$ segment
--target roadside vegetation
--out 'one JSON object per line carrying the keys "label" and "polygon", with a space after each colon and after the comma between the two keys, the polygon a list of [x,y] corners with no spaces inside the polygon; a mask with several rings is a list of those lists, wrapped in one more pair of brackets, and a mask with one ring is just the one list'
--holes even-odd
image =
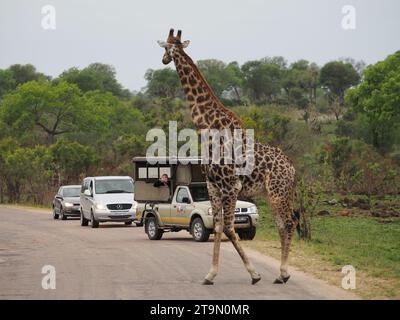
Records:
{"label": "roadside vegetation", "polygon": [[[239,115],[248,128],[254,128],[257,140],[281,148],[295,163],[299,177],[296,207],[301,212],[301,231],[292,251],[294,264],[323,278],[330,273],[320,270],[334,270],[335,284],[340,286],[341,266],[351,264],[360,272],[358,293],[364,297],[399,298],[400,286],[400,238],[400,51],[373,65],[346,58],[328,62],[322,66],[302,59],[289,64],[283,57],[269,57],[240,64],[233,62],[227,63],[213,59],[198,61],[199,66],[215,92],[225,104]],[[32,65],[13,65],[0,71],[0,203],[48,205],[58,187],[63,184],[79,184],[85,175],[132,175],[132,157],[144,154],[148,144],[145,140],[146,131],[155,127],[167,129],[169,120],[178,121],[178,129],[192,127],[189,111],[185,104],[176,71],[169,68],[146,71],[147,86],[139,92],[131,92],[118,84],[114,67],[99,63],[94,63],[82,69],[70,68],[54,78],[41,73]],[[263,216],[256,240],[246,244],[273,255],[278,252],[279,246],[276,229],[264,200],[257,200]]]}

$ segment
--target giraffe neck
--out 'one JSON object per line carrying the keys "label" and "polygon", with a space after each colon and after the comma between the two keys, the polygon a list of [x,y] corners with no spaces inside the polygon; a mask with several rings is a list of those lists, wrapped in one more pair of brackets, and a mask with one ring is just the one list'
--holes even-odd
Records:
{"label": "giraffe neck", "polygon": [[239,118],[231,111],[226,108],[214,93],[190,57],[180,49],[176,49],[173,54],[173,58],[185,95],[190,107],[192,119],[197,129],[220,129],[228,127],[231,128],[242,128],[244,127]]}

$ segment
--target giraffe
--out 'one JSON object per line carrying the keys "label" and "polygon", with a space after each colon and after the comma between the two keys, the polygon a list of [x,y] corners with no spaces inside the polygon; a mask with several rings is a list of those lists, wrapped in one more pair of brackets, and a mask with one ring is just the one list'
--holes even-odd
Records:
{"label": "giraffe", "polygon": [[[234,230],[234,212],[237,199],[250,199],[257,195],[265,195],[271,207],[281,240],[281,257],[280,274],[273,283],[286,283],[290,276],[288,272],[288,258],[291,239],[298,223],[298,216],[294,215],[292,205],[295,186],[295,170],[291,161],[280,149],[254,142],[254,166],[252,172],[246,175],[237,175],[233,164],[213,163],[205,165],[205,171],[207,186],[211,203],[214,223],[214,242],[212,262],[211,267],[202,284],[212,285],[218,272],[221,237],[223,232],[230,240],[238,253],[251,277],[251,284],[257,283],[261,278],[243,249]],[[242,121],[231,110],[227,109],[213,92],[211,88],[193,61],[183,50],[189,45],[189,41],[181,41],[181,29],[174,37],[174,30],[171,28],[166,42],[158,41],[159,45],[166,50],[161,61],[165,65],[173,61],[182,85],[191,114],[192,120],[197,130],[206,129],[231,130],[244,128]]]}

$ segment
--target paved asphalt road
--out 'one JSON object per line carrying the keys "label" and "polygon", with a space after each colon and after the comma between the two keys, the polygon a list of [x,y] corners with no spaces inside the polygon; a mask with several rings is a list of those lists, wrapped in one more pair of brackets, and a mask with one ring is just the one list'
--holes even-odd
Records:
{"label": "paved asphalt road", "polygon": [[[80,226],[79,220],[53,220],[49,210],[0,207],[0,299],[351,299],[356,297],[343,290],[328,285],[323,282],[301,272],[291,269],[292,279],[285,285],[272,284],[278,273],[279,267],[278,261],[254,251],[247,251],[263,279],[253,287],[250,283],[250,278],[233,246],[228,241],[222,243],[219,273],[213,286],[202,286],[201,281],[209,269],[211,261],[212,243],[195,243],[187,232],[166,233],[161,241],[150,241],[142,228],[117,224],[101,224],[99,230]],[[41,270],[44,265],[53,265],[56,269],[56,290],[42,290],[42,277]]]}

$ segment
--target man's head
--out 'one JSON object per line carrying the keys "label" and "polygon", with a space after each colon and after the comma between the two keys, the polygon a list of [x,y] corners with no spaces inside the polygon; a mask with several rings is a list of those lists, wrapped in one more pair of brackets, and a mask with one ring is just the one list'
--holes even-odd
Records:
{"label": "man's head", "polygon": [[189,45],[190,41],[188,40],[187,40],[182,43],[181,40],[181,36],[182,32],[180,29],[175,37],[174,35],[174,29],[170,29],[169,34],[169,35],[166,42],[164,41],[159,40],[158,43],[160,47],[165,48],[165,52],[161,62],[164,64],[169,64],[172,60],[173,51],[176,49],[181,49],[185,48]]}
{"label": "man's head", "polygon": [[168,182],[168,175],[167,174],[163,174],[160,179],[161,182],[166,183]]}

